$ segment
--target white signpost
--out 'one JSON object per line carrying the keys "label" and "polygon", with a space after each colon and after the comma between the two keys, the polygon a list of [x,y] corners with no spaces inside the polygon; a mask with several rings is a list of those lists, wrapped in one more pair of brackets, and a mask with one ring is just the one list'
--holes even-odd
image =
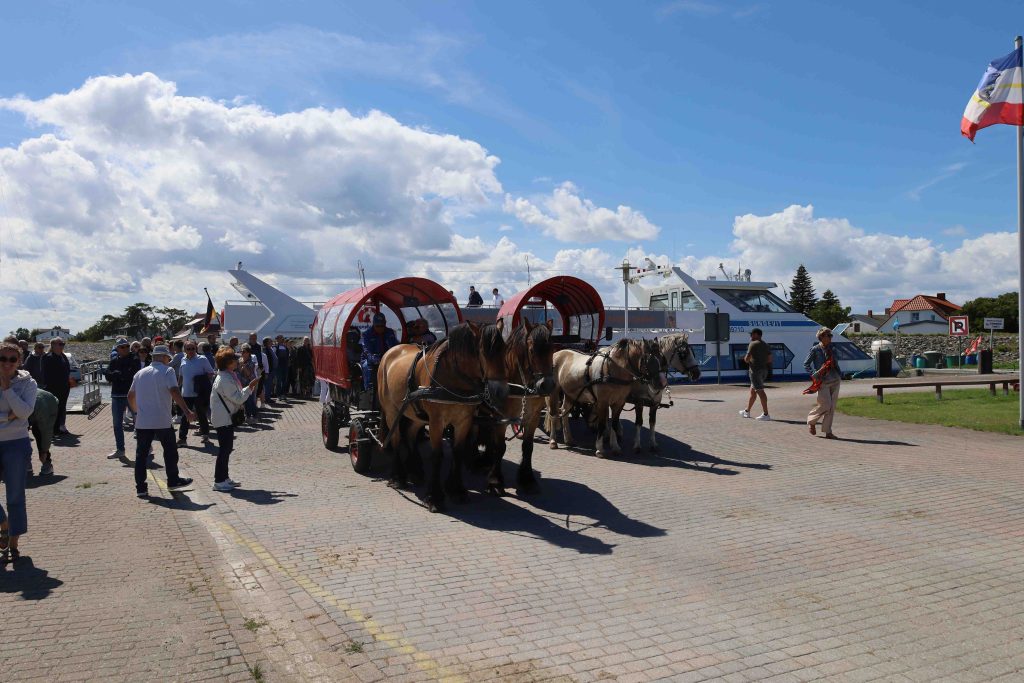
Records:
{"label": "white signpost", "polygon": [[989,349],[993,351],[993,338],[995,330],[1004,330],[1004,318],[989,318],[985,317],[983,328],[990,331],[990,338]]}

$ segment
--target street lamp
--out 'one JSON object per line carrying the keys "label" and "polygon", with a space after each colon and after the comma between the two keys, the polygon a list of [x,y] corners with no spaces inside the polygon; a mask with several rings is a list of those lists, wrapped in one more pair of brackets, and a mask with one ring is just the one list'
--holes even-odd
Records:
{"label": "street lamp", "polygon": [[624,285],[624,337],[628,337],[629,329],[628,306],[628,286],[630,278],[631,265],[627,259],[623,259],[622,265],[615,269],[622,271],[622,278]]}

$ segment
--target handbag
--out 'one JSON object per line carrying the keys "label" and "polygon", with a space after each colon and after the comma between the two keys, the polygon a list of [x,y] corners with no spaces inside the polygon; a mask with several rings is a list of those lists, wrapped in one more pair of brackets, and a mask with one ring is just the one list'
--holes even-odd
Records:
{"label": "handbag", "polygon": [[218,392],[217,394],[222,404],[231,416],[232,425],[237,427],[245,423],[244,408],[239,408],[236,412],[232,412],[224,400],[222,395]]}

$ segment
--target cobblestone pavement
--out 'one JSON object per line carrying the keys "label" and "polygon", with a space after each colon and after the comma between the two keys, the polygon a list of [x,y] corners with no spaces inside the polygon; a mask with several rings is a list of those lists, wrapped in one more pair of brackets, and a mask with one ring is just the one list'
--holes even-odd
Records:
{"label": "cobblestone pavement", "polygon": [[[590,451],[535,448],[543,492],[525,499],[478,494],[482,479],[470,476],[471,500],[440,515],[428,514],[415,493],[390,490],[381,480],[354,474],[344,453],[329,453],[320,445],[318,404],[293,402],[273,410],[262,429],[240,434],[231,470],[244,487],[228,495],[211,492],[213,453],[194,438],[182,453],[182,473],[197,478],[194,491],[172,495],[151,485],[154,501],[135,500],[130,468],[104,457],[112,441],[108,412],[70,420],[77,444],[54,450],[58,475],[29,491],[30,533],[22,541],[30,562],[0,570],[0,680],[250,680],[257,665],[267,681],[306,680],[618,681],[1021,680],[1024,663],[1024,565],[1023,439],[1009,436],[837,416],[838,442],[808,436],[802,420],[811,403],[794,383],[770,388],[773,423],[738,418],[747,390],[734,386],[680,387],[672,409],[659,412],[660,453],[599,460]],[[512,482],[520,445],[511,442],[507,475]],[[870,392],[870,384],[850,384],[843,392]]]}

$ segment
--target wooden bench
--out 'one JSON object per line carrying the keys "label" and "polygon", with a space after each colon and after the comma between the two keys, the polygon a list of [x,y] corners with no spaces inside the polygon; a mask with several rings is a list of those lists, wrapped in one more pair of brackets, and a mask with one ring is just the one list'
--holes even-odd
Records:
{"label": "wooden bench", "polygon": [[1013,385],[1015,390],[1019,390],[1020,379],[1013,377],[1006,379],[953,380],[941,380],[933,382],[908,382],[877,384],[871,385],[876,391],[876,395],[879,403],[883,403],[883,393],[885,389],[926,387],[934,387],[937,401],[942,399],[942,386],[953,386],[988,385],[992,396],[996,396],[996,385],[1002,384],[1004,395],[1008,395],[1010,386]]}

